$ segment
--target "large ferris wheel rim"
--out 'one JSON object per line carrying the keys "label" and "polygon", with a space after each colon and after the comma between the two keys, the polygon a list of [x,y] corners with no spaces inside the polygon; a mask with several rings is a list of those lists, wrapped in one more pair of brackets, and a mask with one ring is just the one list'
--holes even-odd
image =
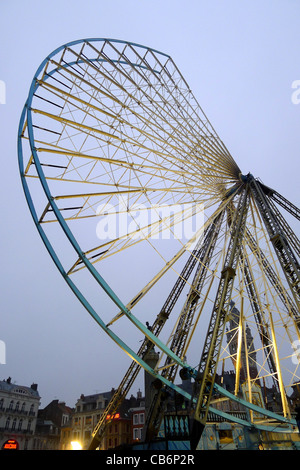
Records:
{"label": "large ferris wheel rim", "polygon": [[[29,208],[41,237],[48,251],[59,270],[74,293],[90,314],[107,334],[132,358],[151,374],[161,379],[164,383],[180,393],[183,391],[149,367],[147,363],[134,353],[112,330],[108,328],[76,286],[64,270],[57,255],[43,229],[41,228],[24,174],[23,162],[22,160],[23,156],[21,140],[22,129],[27,118],[29,140],[32,153],[35,161],[37,172],[45,194],[61,227],[80,258],[92,275],[113,301],[120,309],[150,341],[171,358],[180,366],[189,369],[195,376],[197,372],[193,368],[189,366],[176,355],[145,326],[138,320],[116,295],[115,293],[100,275],[99,273],[85,256],[77,241],[67,225],[58,208],[52,196],[42,169],[39,160],[34,142],[34,138],[32,127],[31,103],[37,85],[36,81],[38,76],[47,62],[54,56],[64,49],[79,44],[89,42],[103,42],[107,41],[124,44],[129,44],[135,47],[139,47],[150,50],[157,54],[170,58],[170,56],[154,49],[138,44],[120,40],[104,38],[92,38],[73,41],[65,44],[56,49],[46,57],[37,70],[31,84],[29,94],[20,119],[18,138],[18,151],[19,165],[23,187]],[[266,413],[271,417],[288,424],[295,425],[294,420],[280,417],[274,413]],[[218,387],[218,391],[222,394],[222,387]],[[237,401],[237,397],[230,396]],[[251,410],[251,404],[247,405]],[[254,406],[253,410],[258,411]]]}
{"label": "large ferris wheel rim", "polygon": [[68,42],[58,47],[48,54],[46,58],[42,61],[37,69],[33,79],[31,83],[31,88],[29,92],[29,98],[33,96],[32,88],[34,85],[36,78],[39,74],[47,62],[53,57],[65,49],[69,47],[75,46],[79,44],[87,43],[100,42],[110,42],[118,44],[130,45],[136,47],[143,48],[141,49],[149,50],[155,53],[159,54],[168,58],[170,58],[170,55],[164,53],[152,48],[136,43],[128,41],[118,39],[108,38],[83,38],[85,39],[80,39]]}
{"label": "large ferris wheel rim", "polygon": [[[44,231],[40,226],[25,178],[22,158],[23,158],[21,139],[22,132],[26,119],[27,119],[29,141],[35,164],[43,190],[62,229],[83,263],[98,283],[123,313],[134,323],[137,328],[155,344],[160,349],[172,358],[176,363],[182,367],[186,367],[186,364],[178,357],[144,325],[133,315],[106,282],[90,261],[87,259],[77,241],[62,216],[52,196],[45,176],[40,164],[38,155],[35,147],[32,123],[31,103],[36,87],[36,80],[46,64],[53,56],[68,47],[89,41],[98,42],[112,41],[118,43],[135,45],[146,49],[150,49],[145,46],[120,40],[98,39],[94,39],[75,40],[59,47],[49,54],[39,66],[31,84],[27,100],[25,104],[19,124],[18,141],[18,154],[21,177],[26,198],[32,215],[39,232],[51,256],[59,270],[73,291],[96,321],[105,331],[130,357],[137,358],[134,352],[119,338],[109,329],[83,296],[79,292],[75,285],[64,271],[58,258],[49,240]],[[150,369],[145,362],[141,367]],[[153,51],[168,57],[168,55],[151,49]],[[157,373],[151,370],[157,377]]]}
{"label": "large ferris wheel rim", "polygon": [[141,322],[140,322],[124,304],[106,282],[90,261],[88,260],[60,212],[52,196],[45,176],[40,164],[35,144],[33,132],[32,119],[31,104],[37,85],[37,78],[47,63],[52,57],[68,47],[89,42],[103,42],[110,41],[123,44],[127,44],[140,47],[146,50],[150,50],[169,58],[170,56],[142,45],[121,40],[99,38],[101,39],[94,38],[90,39],[81,39],[67,43],[57,48],[44,59],[38,68],[31,84],[27,100],[24,109],[24,113],[21,118],[23,125],[20,120],[19,135],[20,137],[25,120],[25,113],[26,113],[28,130],[29,142],[34,159],[37,172],[45,194],[59,223],[68,239],[77,253],[82,262],[87,268],[94,278],[112,300],[118,307],[122,313],[126,315],[133,324],[161,350],[174,360],[180,367],[186,367],[186,363],[176,355],[157,337]]}
{"label": "large ferris wheel rim", "polygon": [[83,38],[67,42],[53,50],[41,63],[37,70],[41,69],[40,68],[45,62],[64,49],[70,47],[83,43],[92,42],[109,42],[127,45],[129,45],[147,50],[150,50],[155,53],[159,54],[168,58],[170,58],[170,55],[163,52],[147,46],[137,43],[129,41],[113,38],[102,38],[92,37],[90,38]]}
{"label": "large ferris wheel rim", "polygon": [[103,42],[101,43],[109,42],[119,44],[129,45],[151,51],[154,53],[161,55],[170,59],[170,55],[164,53],[152,48],[136,43],[128,41],[118,39],[104,38],[86,38],[84,39],[80,39],[68,42],[58,47],[51,52],[47,56],[40,64],[36,71],[31,83],[27,100],[27,103],[31,103],[34,92],[34,88],[36,84],[36,79],[47,63],[50,60],[56,55],[69,47],[75,46],[80,44],[98,42]]}

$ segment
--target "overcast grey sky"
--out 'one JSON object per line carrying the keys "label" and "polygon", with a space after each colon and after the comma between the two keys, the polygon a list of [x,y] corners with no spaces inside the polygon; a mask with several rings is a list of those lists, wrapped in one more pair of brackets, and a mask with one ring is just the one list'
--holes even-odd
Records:
{"label": "overcast grey sky", "polygon": [[25,385],[38,382],[43,407],[56,397],[73,406],[81,393],[89,394],[107,390],[118,385],[130,361],[121,351],[106,338],[77,301],[57,271],[43,245],[30,216],[21,186],[17,161],[17,132],[20,116],[34,73],[44,58],[57,47],[72,40],[95,37],[120,39],[142,44],[171,55],[218,133],[244,173],[249,171],[299,206],[300,105],[292,102],[293,83],[300,78],[299,50],[300,38],[300,3],[296,0],[207,1],[197,0],[132,0],[122,1],[84,0],[45,0],[41,2],[34,0],[0,0],[1,36],[0,61],[0,80],[6,84],[6,104],[0,104],[1,132],[1,296],[0,339],[6,343],[6,364],[0,364],[0,380],[11,376],[13,381]]}

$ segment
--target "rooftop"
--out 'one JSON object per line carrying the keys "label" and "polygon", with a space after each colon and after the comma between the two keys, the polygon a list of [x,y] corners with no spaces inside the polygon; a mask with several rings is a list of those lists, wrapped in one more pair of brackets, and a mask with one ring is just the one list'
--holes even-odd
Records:
{"label": "rooftop", "polygon": [[7,377],[9,378],[0,382],[0,390],[3,391],[10,393],[14,393],[19,394],[24,396],[25,395],[31,396],[37,398],[41,398],[37,389],[38,385],[37,384],[33,384],[29,387],[23,385],[19,385],[11,382],[11,377]]}

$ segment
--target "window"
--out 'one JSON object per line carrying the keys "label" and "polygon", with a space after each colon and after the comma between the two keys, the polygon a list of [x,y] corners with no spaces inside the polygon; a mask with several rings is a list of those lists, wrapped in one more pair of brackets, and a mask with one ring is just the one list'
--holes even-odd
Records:
{"label": "window", "polygon": [[137,413],[133,415],[133,424],[144,424],[144,413]]}
{"label": "window", "polygon": [[25,390],[21,389],[15,389],[14,391],[17,393],[25,395],[25,394],[28,395],[28,394]]}
{"label": "window", "polygon": [[74,424],[76,425],[80,425],[81,423],[81,417],[75,417],[74,420]]}
{"label": "window", "polygon": [[67,415],[63,415],[62,418],[62,425],[66,425],[64,424],[68,423],[68,416]]}
{"label": "window", "polygon": [[88,425],[90,425],[92,422],[92,417],[90,416],[86,416],[85,420],[85,424]]}

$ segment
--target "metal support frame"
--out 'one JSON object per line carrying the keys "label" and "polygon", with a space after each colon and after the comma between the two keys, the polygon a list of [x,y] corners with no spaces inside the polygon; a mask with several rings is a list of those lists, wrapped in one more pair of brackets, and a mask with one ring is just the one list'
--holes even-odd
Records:
{"label": "metal support frame", "polygon": [[264,194],[272,199],[283,208],[292,215],[299,220],[300,220],[300,209],[292,203],[279,193],[273,189],[268,187],[262,183],[259,183],[262,190],[263,190]]}
{"label": "metal support frame", "polygon": [[[214,250],[219,234],[225,210],[223,210],[215,219],[206,231],[202,246],[198,258],[198,263],[194,278],[188,294],[187,299],[180,313],[175,332],[174,332],[170,348],[173,351],[181,358],[184,352],[184,346],[186,345],[198,303],[199,303],[203,285],[206,278]],[[153,398],[145,425],[146,432],[145,437],[146,442],[150,441],[158,435],[162,420],[166,402],[164,398],[165,393],[165,389],[159,389]],[[174,382],[178,369],[178,365],[171,361],[170,357],[167,357],[164,365],[162,369],[162,375],[171,382]]]}
{"label": "metal support frame", "polygon": [[264,253],[257,244],[254,238],[246,228],[246,241],[249,247],[253,254],[256,258],[258,262],[262,264],[266,276],[271,284],[274,288],[283,304],[284,304],[288,312],[289,310],[300,330],[300,314],[298,309],[288,292],[283,289],[282,283],[273,267]]}
{"label": "metal support frame", "polygon": [[246,257],[242,250],[241,256],[245,277],[246,282],[245,283],[254,317],[256,321],[257,327],[261,340],[263,346],[265,350],[265,354],[272,377],[273,382],[275,389],[279,392],[278,382],[274,379],[277,375],[277,371],[276,362],[273,354],[271,350],[272,342],[268,326],[264,319],[263,310],[257,291],[255,281]]}
{"label": "metal support frame", "polygon": [[252,177],[250,184],[252,194],[258,207],[262,218],[264,222],[274,248],[294,298],[299,310],[300,310],[300,266],[288,241],[280,224],[280,222],[276,217],[265,195],[260,183]]}
{"label": "metal support frame", "polygon": [[[189,257],[161,309],[150,329],[155,336],[158,336],[161,332],[188,280],[196,264],[202,250],[202,236],[192,253]],[[95,450],[100,444],[103,438],[107,424],[109,424],[108,415],[114,414],[127,395],[133,383],[141,369],[141,365],[135,361],[133,361],[125,374],[123,379],[118,387],[93,431],[92,435],[92,439],[89,445],[89,450]],[[138,352],[138,356],[144,359],[149,350],[153,348],[153,344],[146,336]]]}
{"label": "metal support frame", "polygon": [[222,275],[217,292],[213,309],[198,370],[198,376],[197,381],[200,382],[200,390],[198,396],[194,414],[195,419],[205,425],[212,395],[221,343],[223,337],[229,305],[235,272],[240,255],[241,245],[241,241],[244,235],[245,225],[249,203],[249,189],[246,183],[241,193],[231,226],[231,235],[223,268]]}

